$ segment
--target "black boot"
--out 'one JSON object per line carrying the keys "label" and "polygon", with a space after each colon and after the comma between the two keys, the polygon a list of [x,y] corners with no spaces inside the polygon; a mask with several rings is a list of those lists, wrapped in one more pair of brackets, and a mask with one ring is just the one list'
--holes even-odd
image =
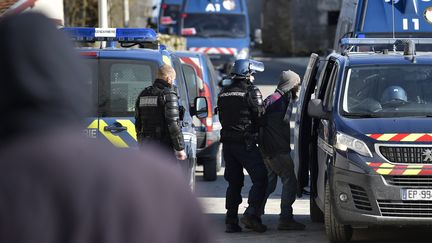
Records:
{"label": "black boot", "polygon": [[287,219],[280,219],[279,221],[278,230],[304,230],[306,226],[303,224],[294,220],[295,219],[289,218]]}
{"label": "black boot", "polygon": [[262,223],[260,218],[259,217],[246,214],[241,218],[241,221],[246,227],[247,228],[251,229],[256,232],[262,233],[266,231],[267,230],[267,226],[263,224]]}
{"label": "black boot", "polygon": [[239,226],[239,222],[238,218],[226,218],[225,222],[226,226],[226,228],[225,232],[228,233],[232,233],[241,232],[242,230],[243,229]]}

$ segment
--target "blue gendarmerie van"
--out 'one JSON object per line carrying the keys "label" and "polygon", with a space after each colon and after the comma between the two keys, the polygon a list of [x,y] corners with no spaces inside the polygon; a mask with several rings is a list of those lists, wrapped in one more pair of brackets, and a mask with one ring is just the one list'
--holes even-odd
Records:
{"label": "blue gendarmerie van", "polygon": [[[179,99],[179,105],[183,107],[185,111],[181,121],[179,121],[184,136],[185,148],[188,157],[187,161],[180,161],[191,187],[195,186],[195,174],[197,143],[196,132],[193,126],[193,115],[203,119],[207,117],[207,100],[203,97],[198,97],[194,100],[189,100],[188,91],[180,59],[173,53],[161,47],[157,41],[157,34],[151,29],[129,28],[63,28],[75,42],[84,42],[107,41],[113,43],[119,43],[120,47],[110,46],[106,48],[90,48],[82,47],[78,48],[80,55],[84,58],[87,69],[82,71],[91,74],[88,81],[88,91],[92,93],[94,106],[92,115],[88,119],[85,132],[90,138],[104,140],[119,148],[137,149],[138,145],[134,123],[135,107],[135,102],[140,92],[153,83],[159,66],[166,64],[171,66],[176,70],[177,76],[174,83]],[[141,48],[129,48],[136,45]]]}
{"label": "blue gendarmerie van", "polygon": [[[347,37],[358,38],[427,38],[431,36],[432,28],[432,2],[429,0],[343,0],[335,37],[334,49],[338,52],[342,51],[339,40]],[[428,45],[419,46],[417,50],[431,50],[432,46]]]}
{"label": "blue gendarmerie van", "polygon": [[[331,242],[343,242],[350,241],[354,228],[386,225],[399,227],[409,225],[432,226],[432,53],[416,53],[415,48],[424,44],[431,45],[432,39],[364,39],[342,39],[343,53],[331,53],[326,59],[321,61],[316,54],[312,55],[301,87],[295,121],[294,158],[299,167],[298,176],[300,187],[308,186],[310,177],[310,215],[313,222],[325,222],[326,233]],[[370,52],[354,52],[355,47],[369,47],[387,45],[395,46],[396,51],[385,50]]]}
{"label": "blue gendarmerie van", "polygon": [[216,68],[227,70],[234,61],[238,59],[246,59],[250,57],[251,35],[247,5],[245,0],[185,0],[183,4],[179,25],[180,35],[187,37],[187,48],[189,51],[202,52],[208,54],[213,63]]}

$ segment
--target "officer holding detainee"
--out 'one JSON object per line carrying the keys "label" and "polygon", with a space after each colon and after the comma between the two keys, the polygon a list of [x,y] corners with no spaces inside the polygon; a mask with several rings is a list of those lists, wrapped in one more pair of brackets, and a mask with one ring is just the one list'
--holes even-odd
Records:
{"label": "officer holding detainee", "polygon": [[221,136],[221,141],[223,144],[223,154],[226,166],[224,176],[229,185],[226,192],[226,233],[240,232],[243,229],[239,226],[238,213],[239,205],[242,201],[241,191],[243,186],[244,178],[243,169],[246,169],[251,178],[253,185],[249,193],[248,206],[241,221],[246,227],[258,232],[264,232],[268,229],[261,221],[261,210],[264,201],[267,185],[267,172],[259,150],[257,146],[257,142],[259,127],[262,126],[264,110],[262,95],[258,88],[252,84],[254,71],[264,71],[264,64],[252,60],[242,59],[236,61],[231,72],[231,76],[229,80],[223,80],[230,83],[223,88],[218,97],[218,109],[220,121],[222,125]]}

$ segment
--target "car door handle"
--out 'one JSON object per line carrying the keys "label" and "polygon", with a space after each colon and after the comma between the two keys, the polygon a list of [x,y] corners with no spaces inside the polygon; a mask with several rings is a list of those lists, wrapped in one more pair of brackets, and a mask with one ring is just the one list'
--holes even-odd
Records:
{"label": "car door handle", "polygon": [[104,131],[109,131],[113,133],[116,133],[121,132],[127,130],[127,127],[121,125],[123,124],[116,122],[111,125],[107,126],[104,127]]}

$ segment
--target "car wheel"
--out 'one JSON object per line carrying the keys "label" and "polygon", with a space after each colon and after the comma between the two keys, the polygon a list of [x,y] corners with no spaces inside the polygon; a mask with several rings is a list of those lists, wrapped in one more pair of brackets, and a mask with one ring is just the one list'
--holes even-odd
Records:
{"label": "car wheel", "polygon": [[324,222],[324,214],[320,208],[318,206],[315,200],[315,195],[317,194],[313,191],[317,190],[312,187],[314,186],[311,186],[310,201],[310,218],[312,222],[320,223]]}
{"label": "car wheel", "polygon": [[335,243],[340,243],[347,242],[351,240],[353,233],[353,228],[349,225],[344,225],[339,223],[335,217],[334,214],[333,206],[331,202],[331,195],[330,190],[329,183],[327,180],[325,190],[325,217],[324,217],[326,233],[328,238],[330,242]]}

